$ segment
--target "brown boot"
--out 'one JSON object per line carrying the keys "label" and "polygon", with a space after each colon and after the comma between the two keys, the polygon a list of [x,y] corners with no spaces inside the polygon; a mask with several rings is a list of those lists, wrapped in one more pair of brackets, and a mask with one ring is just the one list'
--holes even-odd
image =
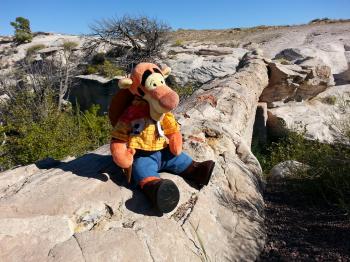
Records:
{"label": "brown boot", "polygon": [[157,179],[159,180],[154,180],[147,183],[143,186],[142,190],[151,201],[152,203],[160,212],[165,213],[171,212],[177,205],[179,201],[179,191],[175,183],[168,179]]}
{"label": "brown boot", "polygon": [[197,189],[201,189],[204,186],[208,184],[214,168],[215,164],[215,162],[211,160],[207,160],[209,161],[200,162],[192,161],[191,165],[183,172],[179,175],[181,176],[185,179],[189,181],[194,183],[194,185]]}

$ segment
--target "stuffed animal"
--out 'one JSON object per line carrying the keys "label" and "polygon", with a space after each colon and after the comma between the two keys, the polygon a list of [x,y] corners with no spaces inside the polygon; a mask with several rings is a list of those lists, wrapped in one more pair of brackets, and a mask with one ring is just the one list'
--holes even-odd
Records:
{"label": "stuffed animal", "polygon": [[135,182],[160,212],[165,213],[172,211],[177,205],[179,200],[179,191],[174,181],[160,178],[159,173],[164,171],[178,175],[189,181],[196,187],[200,189],[209,182],[215,164],[212,160],[201,162],[193,161],[191,157],[182,151],[182,138],[179,125],[171,112],[179,104],[179,95],[166,85],[165,79],[170,75],[170,67],[161,69],[153,63],[140,63],[133,70],[130,76],[119,80],[118,85],[121,89],[113,98],[109,110],[109,117],[113,127],[110,149],[114,162],[130,174]]}

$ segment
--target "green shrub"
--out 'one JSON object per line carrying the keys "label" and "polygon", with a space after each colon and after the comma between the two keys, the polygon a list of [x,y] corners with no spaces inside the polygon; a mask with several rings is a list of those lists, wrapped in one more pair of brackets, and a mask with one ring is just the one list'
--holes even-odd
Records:
{"label": "green shrub", "polygon": [[97,74],[99,72],[97,67],[93,65],[89,65],[87,68],[85,73],[88,74]]}
{"label": "green shrub", "polygon": [[108,117],[98,115],[99,106],[93,106],[88,110],[84,112],[80,112],[79,108],[73,110],[61,112],[57,110],[57,106],[53,103],[55,98],[49,95],[45,103],[51,104],[45,112],[39,113],[29,109],[28,104],[35,102],[35,94],[27,92],[19,92],[14,99],[12,97],[11,103],[3,115],[4,123],[0,130],[1,137],[6,136],[6,143],[1,145],[0,166],[3,169],[10,168],[17,165],[25,165],[47,157],[51,157],[57,159],[61,159],[68,156],[77,156],[102,145],[108,142],[109,138],[110,127]]}
{"label": "green shrub", "polygon": [[27,56],[31,56],[37,52],[38,51],[45,48],[46,46],[43,44],[37,44],[35,45],[34,45],[28,48],[26,52]]}
{"label": "green shrub", "polygon": [[71,51],[75,49],[79,44],[75,42],[71,41],[67,41],[62,44],[63,49],[67,51]]}
{"label": "green shrub", "polygon": [[21,17],[17,17],[15,22],[11,22],[10,24],[14,27],[15,31],[15,41],[19,43],[31,42],[32,38],[33,38],[30,27],[30,23],[28,19]]}
{"label": "green shrub", "polygon": [[346,145],[336,144],[331,145],[305,139],[303,135],[291,132],[287,137],[277,142],[273,142],[265,149],[258,146],[253,142],[252,150],[258,159],[263,169],[265,174],[268,174],[273,166],[281,162],[288,160],[295,160],[310,166],[310,168],[301,173],[295,174],[292,179],[287,180],[288,188],[297,195],[302,195],[310,201],[314,203],[325,203],[338,205],[339,207],[350,210],[350,147]]}
{"label": "green shrub", "polygon": [[182,46],[184,43],[184,41],[180,39],[177,39],[173,45],[171,46]]}
{"label": "green shrub", "polygon": [[193,93],[196,89],[192,84],[189,83],[184,86],[180,86],[176,85],[172,86],[172,89],[179,95],[180,99],[181,100],[182,100],[192,95]]}
{"label": "green shrub", "polygon": [[335,105],[337,100],[337,97],[335,96],[328,96],[321,99],[322,104],[323,103],[331,105]]}
{"label": "green shrub", "polygon": [[101,71],[102,75],[103,75],[107,77],[111,78],[118,75],[123,75],[125,74],[124,70],[116,66],[112,63],[109,61],[107,60],[103,63]]}
{"label": "green shrub", "polygon": [[104,64],[97,64],[89,65],[87,68],[85,73],[88,74],[100,74],[103,76],[110,78],[120,75],[118,76],[126,74],[125,73],[125,71],[121,68],[115,65],[111,62],[108,60],[106,60],[102,63]]}
{"label": "green shrub", "polygon": [[15,41],[19,43],[31,42],[33,37],[32,38],[32,34],[27,32],[21,31],[17,31],[15,34]]}

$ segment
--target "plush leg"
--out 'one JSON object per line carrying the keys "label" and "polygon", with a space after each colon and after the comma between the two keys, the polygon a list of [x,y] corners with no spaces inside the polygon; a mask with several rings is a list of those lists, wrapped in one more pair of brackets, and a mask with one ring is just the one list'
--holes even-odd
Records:
{"label": "plush leg", "polygon": [[189,180],[189,181],[194,183],[195,187],[199,189],[208,184],[212,174],[215,164],[215,162],[208,160],[209,161],[200,162],[192,161],[191,165],[183,172],[179,175],[183,177],[184,179]]}
{"label": "plush leg", "polygon": [[169,148],[161,150],[162,158],[161,169],[181,176],[185,179],[191,182],[197,189],[201,189],[203,186],[208,184],[215,164],[213,161],[209,160],[210,161],[199,162],[193,161],[191,157],[184,153],[182,153],[177,156],[174,155]]}
{"label": "plush leg", "polygon": [[163,213],[167,213],[173,210],[177,206],[179,199],[179,191],[176,185],[171,180],[165,179],[161,179],[158,173],[161,160],[161,155],[158,150],[157,152],[142,152],[142,154],[137,153],[134,157],[133,170],[133,178],[137,182],[141,189],[150,200],[155,208]]}

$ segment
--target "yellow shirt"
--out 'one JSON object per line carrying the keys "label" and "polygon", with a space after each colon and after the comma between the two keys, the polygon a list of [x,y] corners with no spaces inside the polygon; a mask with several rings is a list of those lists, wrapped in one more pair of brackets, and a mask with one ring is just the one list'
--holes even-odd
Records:
{"label": "yellow shirt", "polygon": [[179,126],[171,112],[165,113],[159,123],[151,119],[149,112],[149,106],[147,102],[139,98],[135,98],[131,106],[127,108],[123,115],[120,117],[111,134],[113,138],[119,139],[128,143],[128,147],[138,149],[149,151],[157,151],[167,147],[167,140],[165,136],[179,131]]}

